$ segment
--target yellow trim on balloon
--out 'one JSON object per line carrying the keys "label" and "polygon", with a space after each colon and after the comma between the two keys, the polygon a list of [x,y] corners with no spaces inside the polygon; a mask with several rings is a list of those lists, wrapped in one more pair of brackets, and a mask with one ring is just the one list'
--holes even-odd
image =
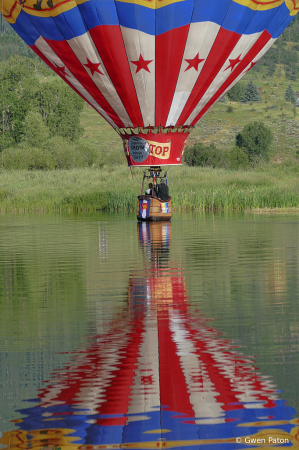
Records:
{"label": "yellow trim on balloon", "polygon": [[299,0],[232,0],[235,2],[239,4],[247,7],[253,10],[262,11],[268,10],[281,6],[284,2],[290,11],[290,15],[295,15],[298,13],[299,9]]}
{"label": "yellow trim on balloon", "polygon": [[[6,19],[10,23],[15,23],[19,14],[22,10],[28,14],[38,17],[55,17],[62,13],[72,9],[88,0],[52,0],[53,6],[49,7],[46,0],[42,0],[40,6],[40,10],[35,9],[33,5],[37,3],[37,0],[27,0],[23,2],[19,0],[0,0],[0,5],[1,11]],[[147,7],[151,9],[157,9],[175,3],[181,2],[185,0],[116,0],[127,3],[132,3]]]}
{"label": "yellow trim on balloon", "polygon": [[18,16],[22,10],[28,14],[38,17],[54,17],[58,16],[63,13],[74,8],[79,4],[84,2],[88,0],[77,1],[73,0],[52,0],[53,6],[49,7],[46,0],[42,0],[40,6],[40,10],[34,9],[34,4],[37,4],[37,0],[27,0],[22,6],[19,0],[0,0],[0,8],[3,9],[3,14],[6,19],[11,23],[15,23]]}
{"label": "yellow trim on balloon", "polygon": [[[58,15],[74,8],[79,4],[86,2],[88,0],[52,0],[53,6],[49,7],[46,0],[42,0],[40,5],[41,9],[39,10],[35,9],[33,5],[37,3],[37,0],[26,0],[25,2],[21,0],[0,0],[0,5],[1,11],[6,19],[11,23],[15,23],[18,16],[22,10],[31,15],[38,17],[54,17]],[[299,0],[232,0],[241,5],[257,11],[263,11],[272,9],[280,6],[285,3],[290,12],[291,17],[299,12]],[[116,0],[122,2],[136,4],[152,9],[158,9],[171,4],[182,2],[183,0]]]}
{"label": "yellow trim on balloon", "polygon": [[233,0],[234,2],[247,7],[253,10],[263,11],[272,9],[278,7],[282,4],[283,4],[285,0]]}
{"label": "yellow trim on balloon", "polygon": [[286,5],[290,11],[290,15],[292,16],[296,15],[299,11],[299,0],[285,0]]}

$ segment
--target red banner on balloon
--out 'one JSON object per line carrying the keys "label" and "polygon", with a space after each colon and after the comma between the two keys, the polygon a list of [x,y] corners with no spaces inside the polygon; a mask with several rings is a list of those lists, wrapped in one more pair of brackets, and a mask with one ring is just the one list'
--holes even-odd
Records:
{"label": "red banner on balloon", "polygon": [[121,134],[123,141],[124,149],[128,163],[128,166],[151,166],[174,165],[181,165],[183,152],[186,144],[186,140],[189,135],[189,130],[172,131],[165,129],[161,132],[155,133],[151,131],[147,133],[129,134]]}

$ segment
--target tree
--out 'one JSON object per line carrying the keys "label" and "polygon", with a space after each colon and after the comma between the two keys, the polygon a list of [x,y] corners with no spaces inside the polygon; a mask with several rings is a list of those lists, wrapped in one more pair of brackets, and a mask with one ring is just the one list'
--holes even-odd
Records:
{"label": "tree", "polygon": [[229,100],[237,102],[241,101],[243,95],[244,89],[244,84],[240,82],[238,82],[238,83],[234,85],[227,95],[229,99]]}
{"label": "tree", "polygon": [[61,136],[70,140],[76,140],[81,134],[83,129],[80,124],[80,116],[85,102],[68,86],[58,79],[54,80],[50,83],[40,82],[38,78],[38,73],[44,68],[38,60],[18,56],[20,57],[13,57],[0,65],[0,110],[1,114],[0,119],[0,151],[21,142],[25,134],[25,118],[29,111],[38,111],[43,119],[44,123],[48,128],[52,136]]}
{"label": "tree", "polygon": [[41,147],[45,141],[49,139],[49,130],[44,121],[40,113],[36,111],[30,110],[27,114],[24,121],[24,130],[23,141],[27,144],[33,147]]}
{"label": "tree", "polygon": [[259,102],[260,100],[260,93],[256,85],[251,81],[246,85],[245,84],[243,95],[241,99],[241,101],[246,103],[251,102]]}
{"label": "tree", "polygon": [[261,122],[256,121],[246,125],[241,132],[236,135],[236,145],[240,148],[247,154],[250,161],[255,162],[257,158],[261,158],[268,159],[268,154],[270,150],[273,139],[273,134],[270,128],[265,125]]}
{"label": "tree", "polygon": [[83,134],[83,129],[80,123],[80,116],[85,102],[68,86],[62,80],[58,80],[50,83],[41,83],[36,101],[36,105],[52,135],[63,137],[73,141],[79,138]]}
{"label": "tree", "polygon": [[219,99],[219,102],[224,103],[228,102],[227,101],[227,96],[225,95],[223,96]]}
{"label": "tree", "polygon": [[187,165],[192,166],[198,166],[205,167],[209,166],[214,168],[221,166],[222,158],[221,154],[214,144],[212,144],[208,147],[203,144],[199,142],[191,146],[186,148],[183,158]]}
{"label": "tree", "polygon": [[1,65],[0,76],[0,83],[1,87],[0,94],[0,109],[1,113],[0,124],[0,131],[1,135],[0,144],[0,150],[14,145],[20,142],[23,136],[24,130],[24,120],[28,111],[31,108],[39,86],[39,82],[37,78],[34,74],[33,70],[28,70],[28,65],[24,58],[17,58],[15,57]]}
{"label": "tree", "polygon": [[296,102],[296,98],[294,90],[291,85],[292,84],[289,84],[285,92],[285,97],[286,101],[291,102],[293,104],[297,103]]}

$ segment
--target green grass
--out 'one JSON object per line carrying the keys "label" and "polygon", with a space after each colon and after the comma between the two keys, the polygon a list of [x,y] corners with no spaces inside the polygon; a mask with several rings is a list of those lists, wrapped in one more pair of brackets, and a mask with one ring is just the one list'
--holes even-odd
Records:
{"label": "green grass", "polygon": [[[133,180],[128,168],[120,166],[110,169],[77,169],[61,171],[37,171],[33,172],[23,171],[2,171],[0,175],[0,211],[4,212],[13,211],[23,212],[40,211],[64,212],[77,211],[135,211],[137,200],[137,195],[141,193],[142,169],[135,170]],[[240,210],[258,208],[299,208],[299,182],[297,168],[278,167],[274,168],[268,167],[253,171],[227,171],[223,170],[194,168],[184,166],[170,168],[168,172],[168,180],[173,207],[175,211],[206,210]]]}

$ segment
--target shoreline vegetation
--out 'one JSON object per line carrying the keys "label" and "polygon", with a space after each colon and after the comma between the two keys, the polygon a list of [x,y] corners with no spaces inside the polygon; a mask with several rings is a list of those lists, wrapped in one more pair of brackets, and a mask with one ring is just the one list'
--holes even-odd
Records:
{"label": "shoreline vegetation", "polygon": [[[85,168],[66,170],[36,171],[15,170],[11,171],[5,170],[0,170],[0,212],[94,212],[99,211],[122,212],[135,212],[137,205],[137,197],[141,192],[142,168],[133,168],[133,179],[128,167],[122,166],[116,166],[111,168]],[[228,211],[233,210],[244,211],[251,210],[268,212],[272,210],[285,209],[299,210],[299,166],[280,166],[266,165],[255,169],[234,171],[219,169],[182,166],[168,168],[168,180],[173,210],[178,212],[187,211]]]}

